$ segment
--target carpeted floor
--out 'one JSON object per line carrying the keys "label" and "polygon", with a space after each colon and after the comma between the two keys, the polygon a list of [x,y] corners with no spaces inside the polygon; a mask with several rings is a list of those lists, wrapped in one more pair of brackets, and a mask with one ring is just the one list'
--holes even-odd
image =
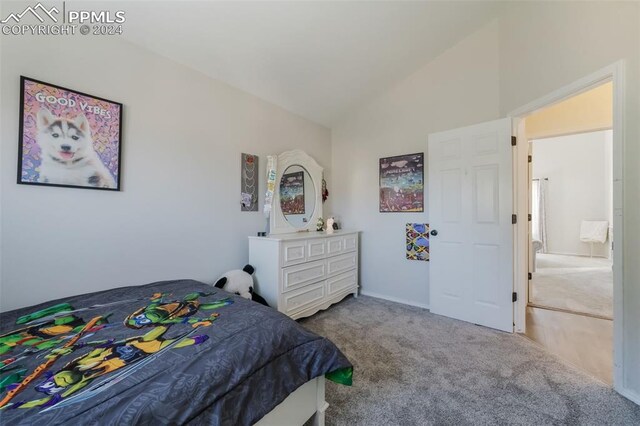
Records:
{"label": "carpeted floor", "polygon": [[537,305],[568,310],[580,313],[590,314],[611,319],[613,314],[613,277],[610,260],[602,258],[595,258],[549,254],[538,254],[536,270],[530,283],[530,290],[529,301]]}
{"label": "carpeted floor", "polygon": [[640,424],[640,407],[619,395],[605,385],[568,365],[524,337],[506,333],[431,314],[426,310],[364,296],[350,297],[326,310],[299,322],[306,327],[332,340],[354,364],[354,386],[347,387],[327,381],[326,398],[330,406],[327,412],[327,424],[334,425],[490,425],[496,424],[523,425],[636,425]]}

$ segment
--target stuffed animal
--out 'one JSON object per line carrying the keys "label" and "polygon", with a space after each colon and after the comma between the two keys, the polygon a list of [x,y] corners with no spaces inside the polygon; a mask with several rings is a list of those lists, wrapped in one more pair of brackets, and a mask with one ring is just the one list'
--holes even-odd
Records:
{"label": "stuffed animal", "polygon": [[255,269],[251,265],[247,265],[241,270],[232,270],[223,275],[214,285],[216,287],[262,304],[269,307],[265,299],[253,291],[253,279],[252,275]]}

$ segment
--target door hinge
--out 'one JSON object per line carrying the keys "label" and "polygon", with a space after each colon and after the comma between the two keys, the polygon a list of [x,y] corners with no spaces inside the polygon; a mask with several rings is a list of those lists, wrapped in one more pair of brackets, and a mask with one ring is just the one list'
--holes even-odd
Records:
{"label": "door hinge", "polygon": [[532,157],[530,154],[528,157],[528,163],[532,163]]}
{"label": "door hinge", "polygon": [[516,214],[512,214],[512,224],[516,224],[517,222],[517,216]]}
{"label": "door hinge", "polygon": [[517,138],[516,136],[512,136],[511,139],[511,146],[516,146],[517,142]]}
{"label": "door hinge", "polygon": [[532,280],[532,273],[530,272],[528,272],[528,280]]}
{"label": "door hinge", "polygon": [[529,222],[532,221],[532,214],[528,214],[528,220]]}
{"label": "door hinge", "polygon": [[512,294],[512,302],[515,302],[513,303],[517,302],[518,298],[517,294],[518,293],[514,292]]}

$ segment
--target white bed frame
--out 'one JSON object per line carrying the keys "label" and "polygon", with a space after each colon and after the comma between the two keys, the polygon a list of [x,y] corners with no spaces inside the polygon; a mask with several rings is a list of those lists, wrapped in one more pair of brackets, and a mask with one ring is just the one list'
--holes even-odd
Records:
{"label": "white bed frame", "polygon": [[329,405],[325,400],[325,380],[324,376],[320,376],[304,384],[291,394],[281,403],[277,406],[257,423],[256,426],[301,426],[313,417],[313,426],[324,426],[325,422],[325,412]]}

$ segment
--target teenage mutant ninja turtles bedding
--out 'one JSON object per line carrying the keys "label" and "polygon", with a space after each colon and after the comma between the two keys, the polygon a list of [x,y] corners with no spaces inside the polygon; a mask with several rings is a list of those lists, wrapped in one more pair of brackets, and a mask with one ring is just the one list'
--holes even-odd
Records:
{"label": "teenage mutant ninja turtles bedding", "polygon": [[342,353],[328,340],[308,331],[287,317],[269,308],[196,281],[184,280],[121,288],[74,297],[0,314],[0,422],[4,424],[179,424],[189,422],[197,424],[254,424],[302,384],[320,375],[347,385],[351,383],[352,366]]}

